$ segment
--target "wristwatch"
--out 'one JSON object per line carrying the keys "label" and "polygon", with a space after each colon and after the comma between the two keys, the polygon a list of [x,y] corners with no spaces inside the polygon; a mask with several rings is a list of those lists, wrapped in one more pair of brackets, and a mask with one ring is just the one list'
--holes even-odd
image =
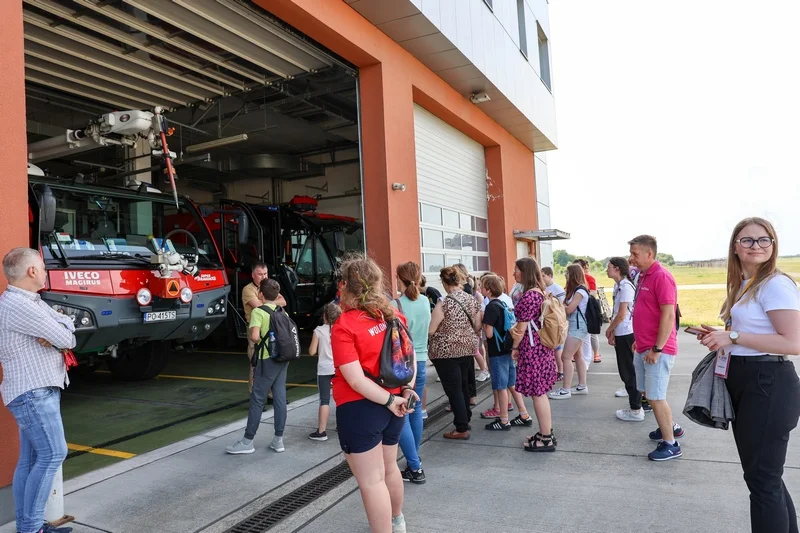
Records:
{"label": "wristwatch", "polygon": [[663,351],[664,350],[655,346],[653,346],[652,349],[653,352],[656,353],[662,353]]}
{"label": "wristwatch", "polygon": [[740,336],[738,332],[734,331],[730,331],[729,333],[729,337],[731,341],[734,345],[738,344],[738,341]]}

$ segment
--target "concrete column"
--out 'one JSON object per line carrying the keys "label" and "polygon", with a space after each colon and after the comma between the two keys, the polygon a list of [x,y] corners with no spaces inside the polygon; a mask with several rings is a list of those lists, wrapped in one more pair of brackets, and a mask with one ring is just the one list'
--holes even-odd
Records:
{"label": "concrete column", "polygon": [[[29,245],[29,232],[27,202],[27,155],[25,106],[22,1],[0,1],[0,32],[3,42],[0,52],[0,62],[3,66],[3,74],[0,78],[0,114],[3,118],[5,131],[14,133],[5,136],[0,145],[0,168],[3,172],[0,182],[0,210],[3,214],[4,231],[0,232],[0,257],[4,256],[11,248]],[[10,502],[10,489],[3,488],[10,486],[18,454],[18,430],[9,412],[0,404],[0,493],[0,524],[13,519],[13,506],[9,508],[5,503]],[[0,275],[0,289],[5,289],[5,279]]]}
{"label": "concrete column", "polygon": [[[407,261],[420,262],[420,243],[414,131],[414,107],[412,86],[401,70],[384,63],[361,68],[359,77],[361,98],[362,144],[364,182],[363,195],[365,219],[365,237],[368,252],[390,276],[397,264]],[[405,191],[393,190],[393,183],[405,184]]]}

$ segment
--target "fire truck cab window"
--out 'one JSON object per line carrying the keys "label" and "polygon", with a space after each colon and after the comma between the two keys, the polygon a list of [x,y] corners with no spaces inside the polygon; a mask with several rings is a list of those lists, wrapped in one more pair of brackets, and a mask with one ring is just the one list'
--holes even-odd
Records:
{"label": "fire truck cab window", "polygon": [[[61,250],[71,260],[85,258],[93,260],[126,260],[126,255],[139,262],[144,258],[148,260],[163,243],[163,235],[180,226],[195,235],[200,249],[200,263],[216,263],[216,252],[210,236],[203,226],[197,223],[192,213],[182,206],[180,210],[166,202],[161,202],[148,198],[115,197],[93,194],[81,191],[62,190],[54,187],[53,192],[57,199],[54,233],[42,235],[42,248],[46,260],[61,260]],[[194,248],[185,234],[178,234],[169,239],[173,247],[179,253],[194,253]]]}

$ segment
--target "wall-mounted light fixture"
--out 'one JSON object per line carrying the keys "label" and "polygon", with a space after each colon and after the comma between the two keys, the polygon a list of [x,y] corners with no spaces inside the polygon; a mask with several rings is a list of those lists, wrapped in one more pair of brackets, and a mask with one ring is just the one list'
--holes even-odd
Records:
{"label": "wall-mounted light fixture", "polygon": [[392,189],[396,191],[400,191],[402,192],[406,190],[406,185],[403,183],[397,183],[397,182],[392,184]]}
{"label": "wall-mounted light fixture", "polygon": [[488,94],[484,92],[480,93],[473,93],[470,97],[470,101],[475,104],[478,104],[490,101],[490,98]]}

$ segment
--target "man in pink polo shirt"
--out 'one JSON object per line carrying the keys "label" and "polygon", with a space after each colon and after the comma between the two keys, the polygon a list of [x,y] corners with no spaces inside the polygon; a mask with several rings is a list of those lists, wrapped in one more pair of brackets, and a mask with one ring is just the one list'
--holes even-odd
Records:
{"label": "man in pink polo shirt", "polygon": [[664,461],[680,457],[682,453],[679,445],[675,439],[684,436],[684,430],[673,422],[671,410],[666,398],[670,375],[677,352],[677,336],[675,326],[675,312],[677,301],[677,288],[673,276],[656,260],[657,244],[655,237],[642,235],[630,240],[630,263],[639,268],[641,272],[634,302],[633,318],[634,340],[634,364],[638,390],[644,393],[652,407],[659,427],[649,435],[651,439],[659,442],[657,448],[647,456],[652,460]]}

